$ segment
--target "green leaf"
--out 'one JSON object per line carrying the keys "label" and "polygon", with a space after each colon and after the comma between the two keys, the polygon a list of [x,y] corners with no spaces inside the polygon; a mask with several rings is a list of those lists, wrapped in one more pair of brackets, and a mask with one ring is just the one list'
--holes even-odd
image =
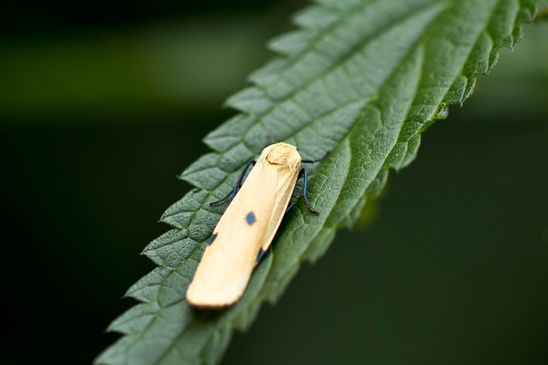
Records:
{"label": "green leaf", "polygon": [[[496,61],[500,46],[513,47],[520,36],[520,23],[531,20],[537,9],[535,1],[517,0],[323,0],[295,16],[299,31],[275,39],[270,46],[282,55],[251,75],[253,85],[228,99],[227,105],[242,112],[206,136],[205,141],[214,151],[202,157],[183,172],[182,178],[196,187],[166,211],[161,219],[174,228],[149,244],[142,252],[159,266],[128,289],[127,295],[141,302],[114,321],[108,329],[125,335],[96,359],[96,364],[213,364],[219,361],[235,329],[244,330],[253,322],[263,302],[276,302],[304,260],[314,261],[323,254],[339,228],[353,225],[369,198],[380,193],[391,169],[399,169],[409,164],[416,156],[422,132],[437,119],[446,118],[449,104],[462,103],[472,92],[477,75],[487,73]],[[327,150],[333,151],[316,171],[310,185],[311,204],[322,213],[319,217],[308,215],[304,209],[296,209],[287,217],[278,234],[273,248],[258,267],[242,299],[231,309],[218,313],[195,312],[184,300],[186,290],[201,256],[204,244],[222,213],[222,208],[210,207],[208,203],[225,195],[234,183],[244,163],[255,156],[271,139],[287,141],[298,146],[301,154],[307,157],[319,157]]]}

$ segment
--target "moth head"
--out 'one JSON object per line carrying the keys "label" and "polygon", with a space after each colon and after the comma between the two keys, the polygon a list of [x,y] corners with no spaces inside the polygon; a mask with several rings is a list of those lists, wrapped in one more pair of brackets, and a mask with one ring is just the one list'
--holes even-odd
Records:
{"label": "moth head", "polygon": [[277,143],[264,148],[262,155],[264,156],[264,160],[269,164],[273,165],[277,165],[281,167],[285,167],[293,169],[296,169],[300,166],[301,158],[295,146],[285,143]]}

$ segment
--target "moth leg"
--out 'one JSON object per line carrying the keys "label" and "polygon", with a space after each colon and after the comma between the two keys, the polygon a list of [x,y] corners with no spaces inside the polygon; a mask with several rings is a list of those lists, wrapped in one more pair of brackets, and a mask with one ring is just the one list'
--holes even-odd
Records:
{"label": "moth leg", "polygon": [[210,206],[215,206],[220,205],[233,198],[234,198],[238,191],[241,187],[246,174],[249,168],[255,164],[257,162],[254,160],[249,160],[251,161],[247,162],[242,171],[235,185],[227,195],[221,199],[220,200],[209,203]]}
{"label": "moth leg", "polygon": [[256,264],[257,264],[261,261],[264,256],[266,252],[266,251],[261,248],[260,247],[256,260]]}
{"label": "moth leg", "polygon": [[317,216],[321,213],[312,209],[309,202],[307,197],[308,179],[308,174],[306,169],[304,168],[303,167],[299,173],[299,179],[302,175],[303,179],[303,194],[298,196],[293,199],[291,199],[286,210],[286,213],[290,211],[295,205],[298,200],[298,199],[303,198],[306,207],[309,213],[313,215]]}
{"label": "moth leg", "polygon": [[[287,214],[296,204],[299,199],[304,198],[304,195],[300,195],[291,200],[287,208],[285,213]],[[305,203],[305,205],[310,214],[317,216],[320,214],[319,212],[312,209],[309,204],[307,199],[304,199]]]}
{"label": "moth leg", "polygon": [[224,204],[226,201],[230,200],[235,196],[237,191],[236,186],[234,186],[231,190],[226,196],[219,200],[215,201],[209,203],[210,206],[216,206]]}
{"label": "moth leg", "polygon": [[306,169],[302,167],[300,174],[304,175],[303,176],[303,194],[302,196],[304,200],[305,204],[306,207],[310,214],[318,216],[320,213],[317,211],[313,210],[310,206],[310,204],[307,197],[308,174]]}
{"label": "moth leg", "polygon": [[292,198],[289,203],[287,207],[285,212],[286,214],[295,206],[298,199],[299,198],[303,196],[297,196],[299,197]]}

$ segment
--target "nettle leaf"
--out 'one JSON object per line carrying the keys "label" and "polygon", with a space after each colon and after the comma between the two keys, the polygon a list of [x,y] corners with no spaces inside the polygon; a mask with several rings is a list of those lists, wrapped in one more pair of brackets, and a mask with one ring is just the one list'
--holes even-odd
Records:
{"label": "nettle leaf", "polygon": [[[499,47],[513,47],[520,36],[520,23],[531,20],[539,5],[532,0],[318,0],[316,4],[294,17],[299,30],[273,40],[270,46],[281,55],[251,75],[252,86],[229,98],[226,105],[241,112],[205,137],[205,142],[214,151],[200,158],[183,172],[182,179],[196,187],[167,210],[160,219],[174,228],[147,245],[143,253],[159,266],[128,289],[127,295],[141,302],[115,320],[108,329],[124,335],[96,359],[96,364],[214,364],[219,361],[235,329],[244,330],[253,322],[263,302],[275,303],[304,260],[314,261],[323,254],[339,228],[354,224],[369,197],[379,194],[385,183],[390,169],[399,169],[409,164],[416,156],[422,132],[435,120],[446,118],[449,104],[461,103],[472,93],[476,75],[487,73],[497,60]],[[298,146],[303,157],[318,157],[331,150],[330,156],[320,165],[311,181],[309,196],[314,207],[322,213],[319,217],[310,216],[302,209],[294,209],[285,220],[270,251],[255,272],[243,298],[233,308],[217,313],[195,312],[185,300],[185,293],[202,254],[205,243],[224,209],[207,205],[225,195],[235,182],[242,166],[272,140],[288,142]]]}

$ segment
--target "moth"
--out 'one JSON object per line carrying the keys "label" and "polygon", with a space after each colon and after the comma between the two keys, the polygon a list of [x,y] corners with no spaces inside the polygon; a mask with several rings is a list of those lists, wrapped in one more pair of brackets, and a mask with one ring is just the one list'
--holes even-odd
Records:
{"label": "moth", "polygon": [[[300,164],[320,162],[325,156],[318,160],[303,160],[295,146],[285,143],[275,143],[265,148],[256,161],[252,160],[244,168],[236,184],[225,198],[209,204],[213,206],[222,204],[233,199],[216,226],[210,239],[186,294],[187,301],[194,306],[204,308],[220,308],[232,305],[243,295],[254,269],[270,246],[286,212],[293,207],[299,198],[303,198],[306,207],[311,214],[318,215],[319,213],[311,209],[307,196],[308,171]],[[297,180],[303,176],[303,192],[301,196],[292,198]],[[248,169],[253,166],[244,182]]]}

